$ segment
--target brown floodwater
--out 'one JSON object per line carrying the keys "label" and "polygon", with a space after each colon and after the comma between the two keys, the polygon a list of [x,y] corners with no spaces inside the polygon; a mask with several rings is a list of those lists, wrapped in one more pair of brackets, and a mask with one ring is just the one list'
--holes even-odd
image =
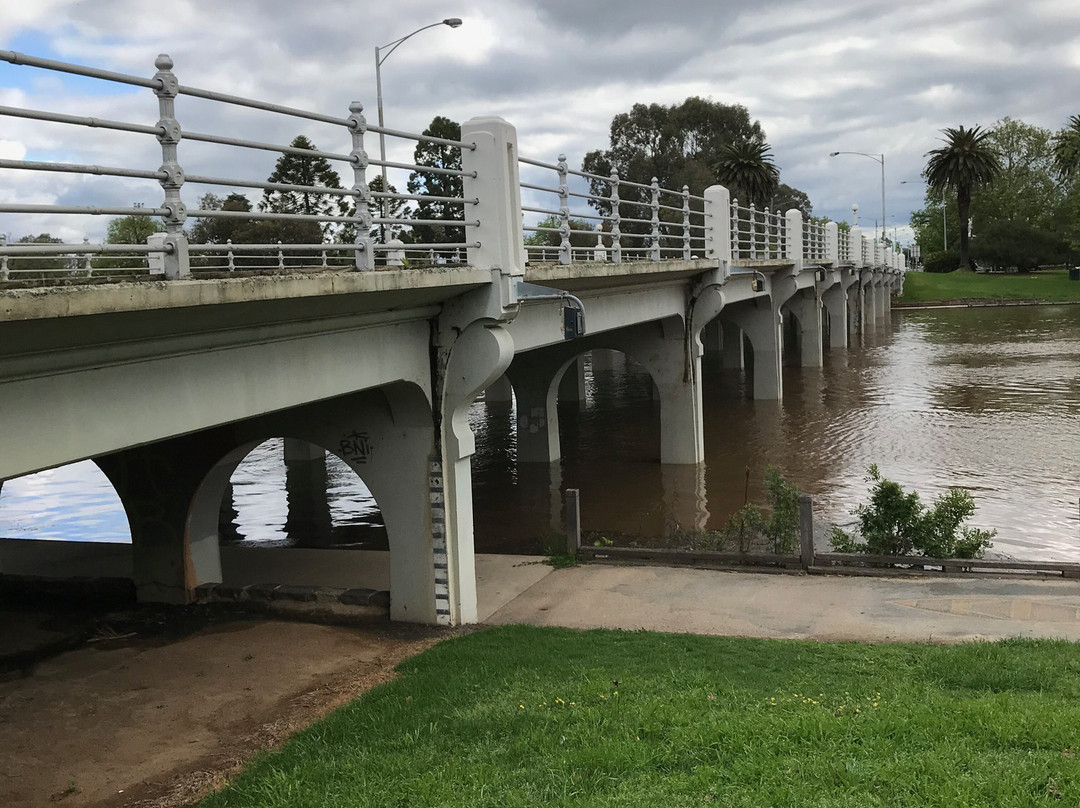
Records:
{"label": "brown floodwater", "polygon": [[659,412],[648,373],[631,361],[616,362],[614,368],[586,366],[587,402],[559,402],[563,459],[554,465],[516,464],[512,406],[480,401],[471,412],[478,448],[473,467],[477,552],[539,552],[561,523],[560,490],[579,488],[584,529],[648,536],[662,535],[677,525],[685,529],[721,527],[746,498],[762,503],[764,469],[772,464],[802,490],[814,494],[816,515],[833,523],[851,523],[851,509],[867,499],[866,468],[875,463],[885,476],[918,491],[927,503],[953,485],[969,489],[978,505],[972,525],[998,530],[993,551],[1020,558],[1080,560],[1080,306],[894,310],[891,325],[880,327],[847,350],[826,350],[824,368],[785,367],[783,402],[752,401],[745,371],[722,369],[715,354],[703,358],[706,467],[700,470],[659,464]]}

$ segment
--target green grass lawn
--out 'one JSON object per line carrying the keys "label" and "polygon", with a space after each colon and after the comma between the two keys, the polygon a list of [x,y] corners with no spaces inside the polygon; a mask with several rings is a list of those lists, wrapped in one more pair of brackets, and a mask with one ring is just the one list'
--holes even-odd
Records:
{"label": "green grass lawn", "polygon": [[256,761],[226,789],[202,802],[202,808],[296,806],[410,806],[762,806],[1054,806],[1080,804],[1080,646],[1058,641],[1020,641],[952,646],[838,644],[715,638],[647,633],[505,627],[448,640],[402,665],[398,680],[375,689],[293,738],[285,747]]}
{"label": "green grass lawn", "polygon": [[909,272],[905,277],[903,295],[895,300],[902,303],[934,302],[967,298],[994,299],[1025,299],[1055,302],[1080,301],[1080,282],[1070,281],[1066,270],[1049,270],[1026,274],[980,274],[969,272],[935,273]]}

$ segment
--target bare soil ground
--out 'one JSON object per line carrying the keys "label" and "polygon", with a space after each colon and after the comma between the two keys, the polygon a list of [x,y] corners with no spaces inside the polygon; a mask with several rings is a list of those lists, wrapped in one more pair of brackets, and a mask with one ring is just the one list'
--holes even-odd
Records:
{"label": "bare soil ground", "polygon": [[[331,625],[277,620],[209,611],[158,612],[126,611],[92,615],[36,611],[0,610],[0,649],[7,668],[0,682],[0,806],[47,806],[109,808],[132,806],[163,808],[189,805],[222,783],[256,752],[282,743],[290,734],[366,690],[394,677],[394,665],[449,635],[444,631],[377,624]],[[37,646],[37,655],[19,650]]]}

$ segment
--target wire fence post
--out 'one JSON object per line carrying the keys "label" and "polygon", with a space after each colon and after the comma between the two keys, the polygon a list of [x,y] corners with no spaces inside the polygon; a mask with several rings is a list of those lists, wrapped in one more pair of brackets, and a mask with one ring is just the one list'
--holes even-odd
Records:
{"label": "wire fence post", "polygon": [[558,189],[560,204],[559,210],[560,224],[559,228],[560,240],[560,250],[558,259],[560,264],[568,264],[572,262],[572,253],[570,236],[571,232],[569,202],[568,169],[566,154],[559,154],[557,166],[559,182]]}
{"label": "wire fence post", "polygon": [[[362,103],[355,101],[349,105],[350,114],[348,122],[352,143],[352,149],[350,153],[354,177],[353,191],[355,195],[354,226],[355,230],[354,241],[356,248],[354,254],[356,269],[361,271],[374,269],[374,242],[370,235],[372,224],[372,215],[370,207],[371,198],[366,179],[366,169],[369,164],[369,158],[364,146],[364,135],[367,128]],[[389,188],[383,187],[381,191],[386,193]]]}
{"label": "wire fence post", "polygon": [[609,219],[611,226],[611,260],[615,263],[620,263],[622,259],[621,246],[620,216],[619,175],[614,169],[610,175],[610,198],[611,212]]}
{"label": "wire fence post", "polygon": [[684,184],[682,188],[683,212],[683,259],[687,261],[691,259],[691,236],[690,201],[689,186]]}
{"label": "wire fence post", "polygon": [[181,199],[180,190],[184,181],[183,171],[178,161],[177,146],[181,139],[181,128],[175,117],[175,101],[179,88],[178,80],[172,71],[173,61],[167,54],[160,54],[155,61],[158,71],[153,78],[161,83],[153,90],[159,101],[158,141],[161,145],[163,162],[160,169],[166,176],[160,182],[165,194],[163,208],[169,211],[163,217],[166,233],[164,260],[165,278],[172,279],[190,276],[190,265],[186,238],[183,232],[183,225],[186,219],[186,209]]}
{"label": "wire fence post", "polygon": [[580,489],[566,489],[565,496],[566,548],[567,554],[572,557],[576,557],[581,546]]}
{"label": "wire fence post", "polygon": [[804,569],[808,570],[815,565],[815,554],[813,530],[813,497],[808,494],[799,494],[799,525],[800,547],[800,560]]}

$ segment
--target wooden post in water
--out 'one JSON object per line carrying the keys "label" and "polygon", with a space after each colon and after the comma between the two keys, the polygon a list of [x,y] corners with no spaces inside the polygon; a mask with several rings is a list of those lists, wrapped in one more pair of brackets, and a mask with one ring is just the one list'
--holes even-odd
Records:
{"label": "wooden post in water", "polygon": [[813,500],[810,494],[799,494],[799,527],[801,564],[805,570],[809,570],[815,564],[815,554],[813,530]]}
{"label": "wooden post in water", "polygon": [[581,530],[579,489],[565,489],[565,509],[567,553],[572,557],[576,556],[581,545]]}

